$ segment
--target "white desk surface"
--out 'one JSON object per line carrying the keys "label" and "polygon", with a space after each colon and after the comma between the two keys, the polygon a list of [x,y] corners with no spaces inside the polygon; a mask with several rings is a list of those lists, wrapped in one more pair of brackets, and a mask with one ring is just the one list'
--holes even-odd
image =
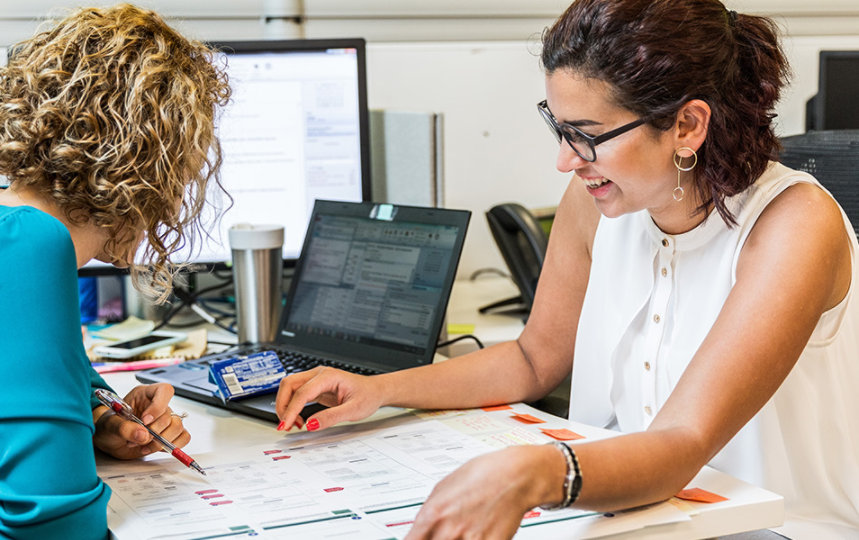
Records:
{"label": "white desk surface", "polygon": [[[689,484],[728,497],[729,501],[713,504],[689,503],[696,512],[689,521],[653,526],[628,533],[610,536],[616,538],[675,539],[706,538],[781,525],[784,513],[783,499],[777,495],[747,484],[710,468],[706,468]],[[277,431],[272,423],[203,404],[181,397],[175,397],[171,405],[174,410],[188,412],[185,423],[193,438],[184,450],[192,456],[213,452],[223,455],[243,448],[271,444],[283,438],[285,434]],[[515,295],[517,289],[508,279],[484,275],[473,281],[466,280],[456,281],[448,309],[448,324],[461,325],[474,325],[473,333],[487,345],[516,338],[524,325],[520,319],[506,315],[482,315],[477,312],[478,307]],[[121,396],[137,384],[132,372],[105,374],[105,379]],[[573,423],[566,423],[576,433],[598,436],[603,430]],[[446,351],[451,356],[467,353],[475,348],[472,343],[460,342]],[[97,464],[100,468],[117,463],[111,458],[99,454]],[[401,409],[387,408],[380,411],[376,416],[395,415]],[[157,454],[146,459],[165,459],[164,455]],[[534,415],[552,417],[536,409]],[[448,338],[457,337],[452,333]]]}

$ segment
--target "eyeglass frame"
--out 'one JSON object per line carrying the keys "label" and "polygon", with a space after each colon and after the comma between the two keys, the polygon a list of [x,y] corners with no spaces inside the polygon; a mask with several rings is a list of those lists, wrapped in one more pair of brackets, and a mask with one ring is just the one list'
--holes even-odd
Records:
{"label": "eyeglass frame", "polygon": [[[585,133],[577,127],[567,123],[563,123],[559,124],[551,111],[548,107],[547,100],[543,100],[537,104],[538,111],[560,144],[563,138],[578,156],[584,160],[590,162],[596,161],[596,146],[625,133],[647,122],[647,118],[640,118],[610,131],[594,137]],[[593,157],[589,158],[581,153],[574,145],[570,139],[571,135],[560,126],[573,130],[587,145],[590,150]]]}

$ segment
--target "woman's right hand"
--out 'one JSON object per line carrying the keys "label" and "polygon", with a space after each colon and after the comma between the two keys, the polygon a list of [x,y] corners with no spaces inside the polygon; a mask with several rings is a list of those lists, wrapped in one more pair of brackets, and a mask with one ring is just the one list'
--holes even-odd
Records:
{"label": "woman's right hand", "polygon": [[[279,430],[290,429],[294,425],[300,426],[304,423],[309,431],[314,431],[332,426],[342,421],[357,421],[374,413],[382,404],[382,392],[377,376],[370,377],[359,375],[328,367],[317,367],[310,370],[289,375],[281,380],[276,399],[276,411],[280,421]],[[314,401],[329,407],[303,420],[299,415],[305,405]]]}

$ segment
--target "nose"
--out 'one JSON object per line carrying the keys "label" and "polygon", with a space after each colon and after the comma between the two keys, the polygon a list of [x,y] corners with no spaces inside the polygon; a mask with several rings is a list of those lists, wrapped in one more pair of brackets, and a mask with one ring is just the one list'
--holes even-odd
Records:
{"label": "nose", "polygon": [[563,140],[560,144],[556,165],[557,171],[564,173],[570,173],[577,169],[588,165],[589,162],[580,157],[577,152],[574,151],[571,146],[564,141]]}

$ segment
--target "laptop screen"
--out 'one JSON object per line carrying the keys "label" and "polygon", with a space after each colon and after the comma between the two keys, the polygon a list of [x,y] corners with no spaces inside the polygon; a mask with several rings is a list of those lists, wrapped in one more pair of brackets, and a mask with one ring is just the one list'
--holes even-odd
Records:
{"label": "laptop screen", "polygon": [[293,280],[278,340],[348,357],[355,363],[379,365],[389,369],[422,363],[431,363],[440,331],[468,220],[468,212],[451,210],[385,205],[318,201],[312,214],[300,262]]}

